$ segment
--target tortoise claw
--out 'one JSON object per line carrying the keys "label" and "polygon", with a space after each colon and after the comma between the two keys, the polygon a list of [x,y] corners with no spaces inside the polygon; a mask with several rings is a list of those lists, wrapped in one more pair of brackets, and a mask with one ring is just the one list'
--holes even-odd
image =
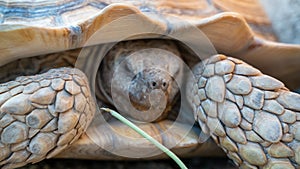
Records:
{"label": "tortoise claw", "polygon": [[287,89],[284,84],[274,78],[263,74],[258,70],[242,61],[222,55],[216,55],[206,61],[207,65],[203,66],[199,65],[195,68],[195,74],[197,81],[194,85],[191,95],[191,100],[197,120],[202,128],[203,132],[209,133],[215,141],[240,168],[278,168],[290,168],[299,167],[300,163],[300,112],[300,95],[292,92]]}
{"label": "tortoise claw", "polygon": [[65,149],[68,145],[77,140],[86,129],[90,122],[95,111],[95,104],[89,92],[89,87],[85,75],[77,69],[64,68],[50,70],[46,73],[40,75],[19,77],[15,81],[11,81],[0,85],[0,167],[7,168],[13,168],[20,167],[29,163],[35,163],[46,158],[51,158]]}

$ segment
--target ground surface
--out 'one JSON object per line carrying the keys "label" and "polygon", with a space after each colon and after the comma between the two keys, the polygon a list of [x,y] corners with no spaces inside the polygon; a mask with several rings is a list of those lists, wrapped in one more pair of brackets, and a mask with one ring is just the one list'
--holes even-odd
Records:
{"label": "ground surface", "polygon": [[[76,160],[46,160],[34,165],[30,165],[20,169],[180,169],[173,161],[169,160],[150,161],[128,162],[101,161]],[[237,169],[229,160],[222,158],[196,158],[192,159],[183,159],[184,162],[189,169],[200,169],[198,168],[205,169]]]}

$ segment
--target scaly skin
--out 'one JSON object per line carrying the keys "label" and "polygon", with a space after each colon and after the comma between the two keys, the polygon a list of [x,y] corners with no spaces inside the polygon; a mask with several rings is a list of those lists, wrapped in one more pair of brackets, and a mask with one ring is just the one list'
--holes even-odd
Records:
{"label": "scaly skin", "polygon": [[95,110],[95,104],[91,95],[87,79],[83,73],[77,69],[67,68],[60,68],[58,69],[53,69],[43,74],[32,76],[26,76],[20,77],[15,80],[0,85],[0,148],[0,165],[3,169],[20,167],[29,163],[35,163],[44,159],[53,157],[62,151],[79,138],[86,129],[91,121]]}
{"label": "scaly skin", "polygon": [[[291,168],[298,167],[300,160],[299,152],[300,145],[299,141],[300,117],[300,95],[291,92],[279,81],[263,74],[258,70],[239,60],[221,55],[217,55],[204,62],[208,63],[204,68],[199,65],[195,68],[196,81],[188,98],[193,98],[192,103],[198,121],[204,132],[211,135],[216,142],[240,168],[270,168],[274,167]],[[55,156],[80,137],[92,119],[96,106],[90,92],[87,80],[81,70],[66,68],[59,68],[40,75],[20,77],[15,80],[0,85],[0,165],[4,168],[14,168]]]}
{"label": "scaly skin", "polygon": [[197,80],[194,85],[191,95],[195,114],[202,129],[206,134],[210,134],[215,141],[240,168],[282,168],[289,169],[294,167],[298,168],[300,163],[300,95],[289,91],[281,82],[269,76],[263,74],[258,70],[240,60],[220,55],[215,55],[206,61],[205,67],[198,65],[195,69],[194,73]]}

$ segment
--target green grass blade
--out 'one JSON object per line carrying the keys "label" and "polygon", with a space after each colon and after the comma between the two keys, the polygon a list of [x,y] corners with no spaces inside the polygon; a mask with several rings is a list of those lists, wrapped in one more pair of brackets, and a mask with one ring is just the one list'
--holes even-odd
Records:
{"label": "green grass blade", "polygon": [[152,143],[157,147],[160,149],[176,162],[181,169],[187,169],[187,168],[183,162],[171,151],[166,147],[160,143],[152,137],[137,126],[131,122],[115,111],[108,108],[102,108],[100,109],[110,113],[113,116],[122,122],[127,125],[141,135]]}

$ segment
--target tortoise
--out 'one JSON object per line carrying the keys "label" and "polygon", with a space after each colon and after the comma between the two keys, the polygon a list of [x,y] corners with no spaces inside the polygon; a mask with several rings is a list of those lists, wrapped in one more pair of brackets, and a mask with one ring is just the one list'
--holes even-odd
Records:
{"label": "tortoise", "polygon": [[[276,43],[264,39],[276,39],[272,34],[266,18],[256,1],[249,11],[239,7],[248,2],[213,0],[215,7],[206,1],[168,1],[162,0],[145,3],[141,1],[121,1],[126,4],[105,0],[81,1],[16,1],[1,1],[0,28],[1,45],[0,112],[0,165],[4,168],[16,168],[31,163],[35,163],[47,158],[111,159],[144,158],[153,159],[162,157],[153,146],[104,112],[100,113],[98,107],[107,106],[117,108],[112,101],[129,99],[132,106],[139,112],[127,110],[127,103],[120,111],[161,142],[179,154],[186,155],[222,155],[212,140],[216,142],[239,168],[295,168],[299,166],[299,142],[300,96],[285,87],[284,83],[292,89],[299,86],[298,66],[299,62],[300,46]],[[186,44],[173,39],[171,35],[194,35],[193,28],[200,29],[217,50],[201,61]],[[99,68],[75,64],[82,60],[96,63],[93,53],[99,52],[97,44],[103,49],[108,46],[111,50],[107,53]],[[177,103],[185,97],[188,105],[183,114],[175,114],[184,103]],[[184,62],[192,69],[192,76],[184,74],[183,67]],[[129,85],[125,84],[124,71],[129,74]],[[209,45],[200,43],[197,47],[204,51]],[[121,60],[126,60],[123,70],[118,71]],[[218,13],[225,10],[233,10],[241,13]],[[139,70],[148,64],[157,68]],[[115,70],[123,75],[113,79]],[[178,123],[173,122],[179,115],[183,116]],[[84,53],[89,53],[88,58],[80,57]],[[147,56],[140,60],[136,60],[140,56]],[[259,70],[246,63],[254,64]],[[185,95],[181,95],[181,90],[185,90]],[[189,114],[194,114],[192,121]],[[212,139],[206,140],[209,134]],[[283,83],[270,76],[280,79]],[[124,41],[116,44],[120,40]]]}

